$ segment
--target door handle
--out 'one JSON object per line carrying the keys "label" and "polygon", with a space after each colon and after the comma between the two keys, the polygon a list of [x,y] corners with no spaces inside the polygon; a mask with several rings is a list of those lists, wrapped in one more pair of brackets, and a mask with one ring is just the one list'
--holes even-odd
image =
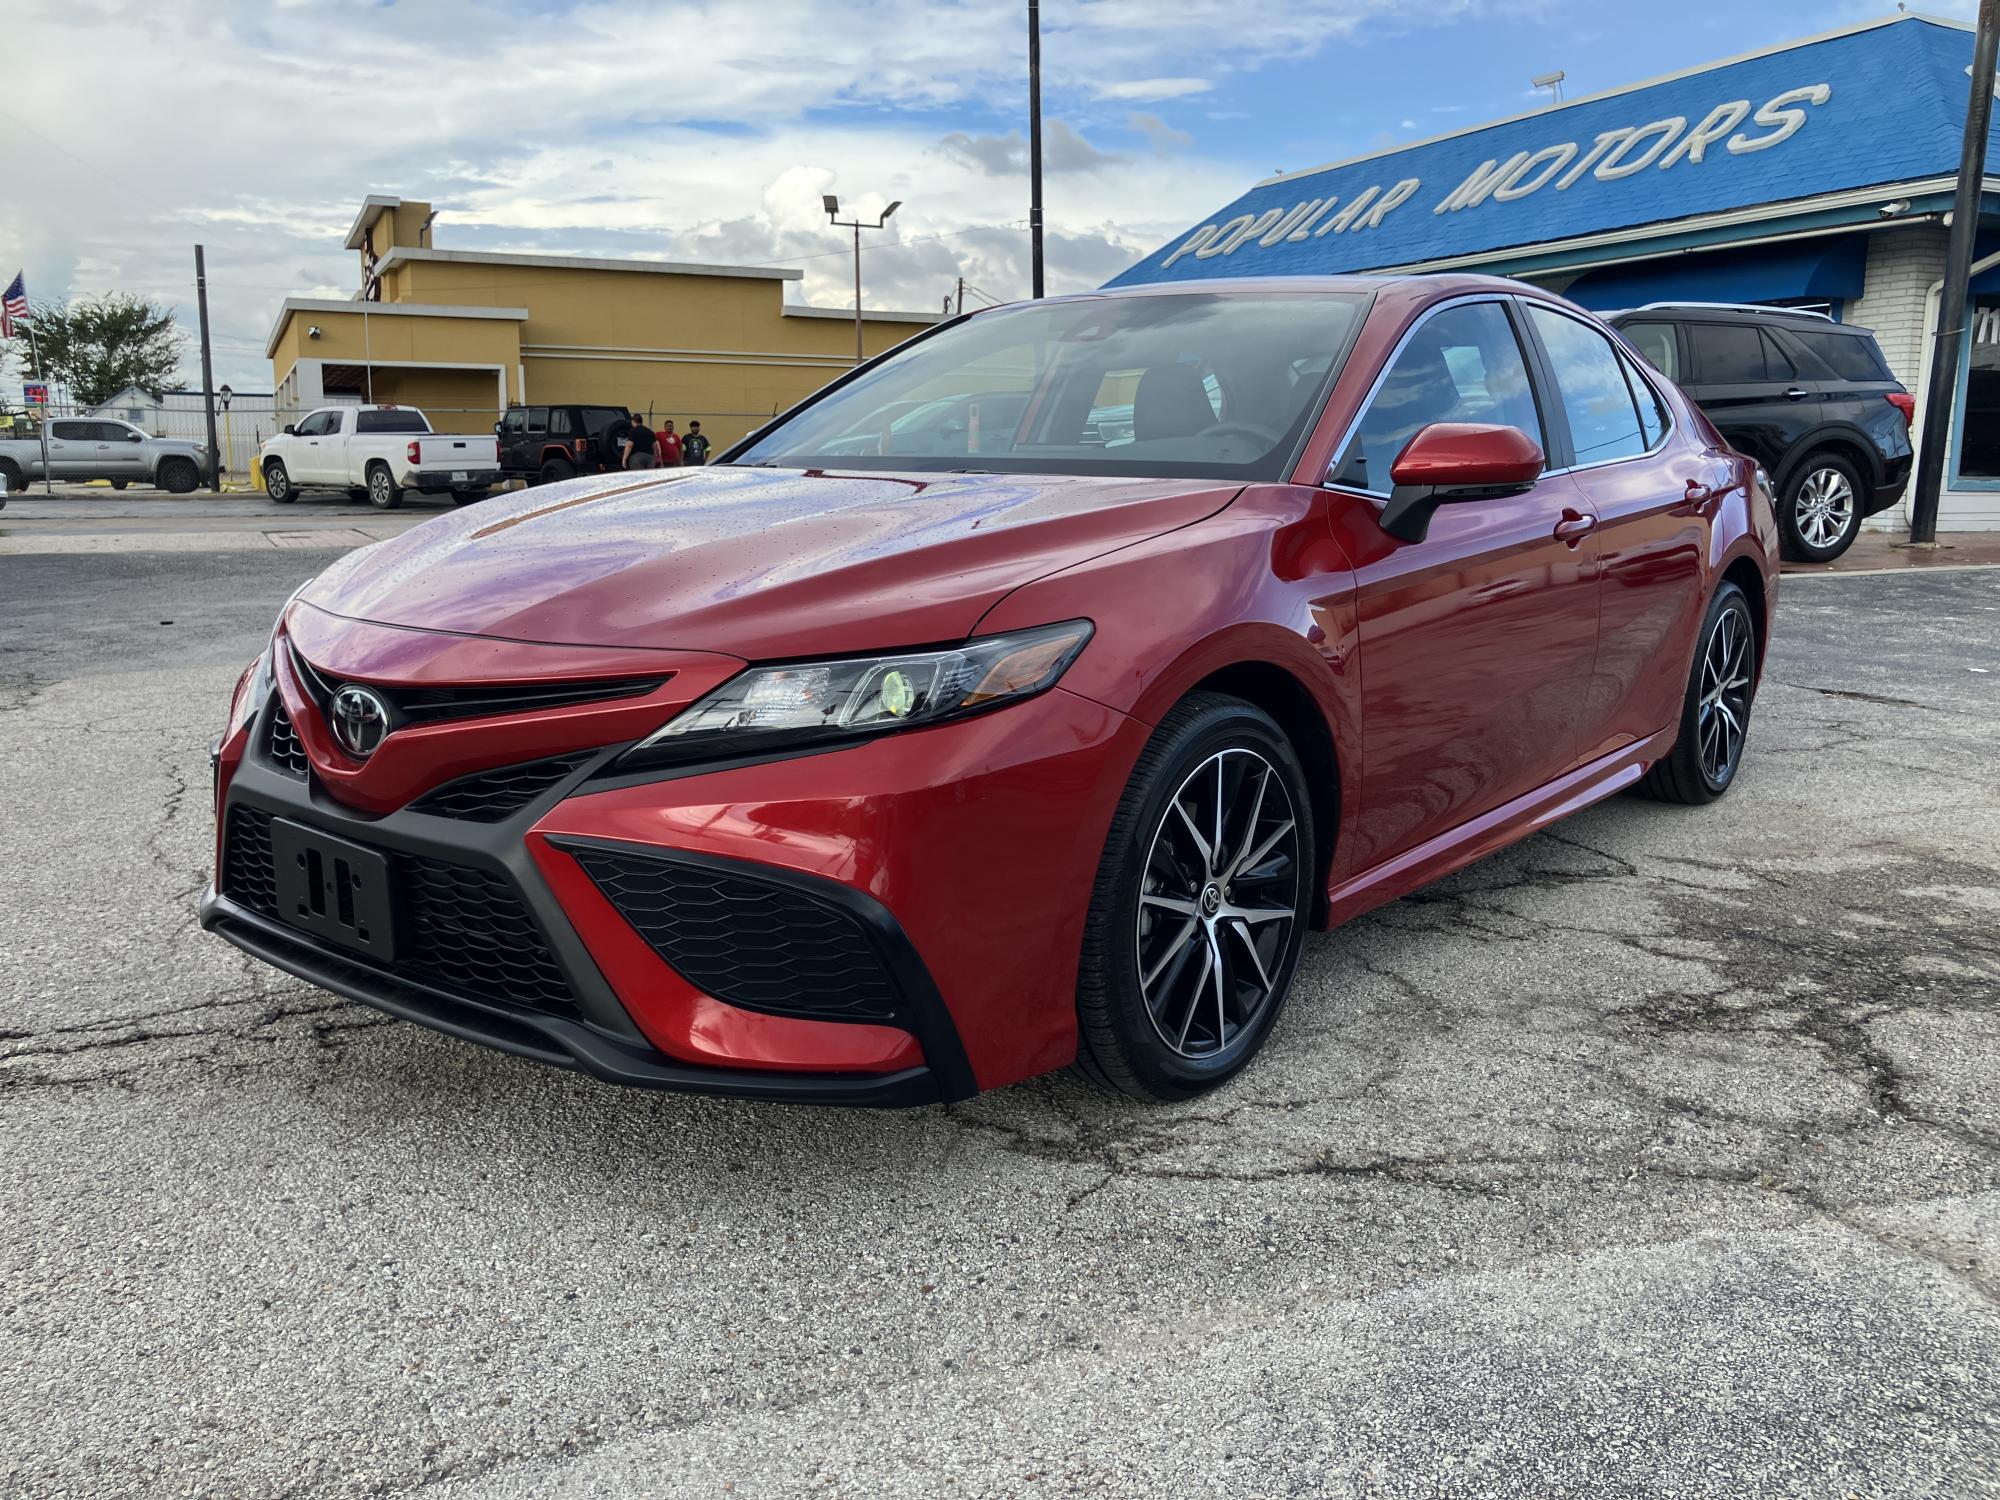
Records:
{"label": "door handle", "polygon": [[1578,546],[1585,537],[1595,530],[1598,523],[1594,516],[1585,515],[1572,509],[1565,508],[1561,519],[1555,524],[1553,535],[1572,548]]}
{"label": "door handle", "polygon": [[1807,399],[1810,393],[1801,387],[1793,386],[1786,389],[1783,394],[1788,401],[1799,401]]}
{"label": "door handle", "polygon": [[1675,509],[1685,512],[1698,509],[1717,499],[1719,492],[1696,478],[1691,478],[1686,481],[1683,499]]}

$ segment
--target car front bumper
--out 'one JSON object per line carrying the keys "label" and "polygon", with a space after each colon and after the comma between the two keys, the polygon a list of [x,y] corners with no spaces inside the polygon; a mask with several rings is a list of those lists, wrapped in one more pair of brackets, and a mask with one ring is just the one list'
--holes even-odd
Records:
{"label": "car front bumper", "polygon": [[[1076,1049],[1074,994],[1083,925],[1111,812],[1147,733],[1140,723],[1059,688],[996,713],[809,756],[620,779],[610,769],[624,745],[605,747],[510,817],[490,822],[437,815],[412,803],[381,815],[356,811],[270,757],[271,710],[265,707],[218,762],[218,881],[202,902],[202,925],[255,957],[338,993],[466,1039],[622,1084],[754,1098],[886,1106],[951,1100],[1067,1064]],[[270,847],[245,855],[244,826],[279,818],[381,851],[408,870],[409,923],[434,939],[440,919],[468,925],[484,950],[450,935],[384,963],[285,921],[261,872]],[[486,952],[540,944],[561,982],[522,988]]]}

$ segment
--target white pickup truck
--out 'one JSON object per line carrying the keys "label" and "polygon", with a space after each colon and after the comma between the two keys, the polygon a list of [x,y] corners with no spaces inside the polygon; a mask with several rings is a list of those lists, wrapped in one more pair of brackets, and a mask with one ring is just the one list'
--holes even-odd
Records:
{"label": "white pickup truck", "polygon": [[365,496],[376,508],[399,507],[405,490],[449,495],[459,505],[481,498],[501,480],[497,439],[491,434],[441,434],[433,432],[423,412],[413,407],[382,405],[338,405],[316,409],[261,445],[258,461],[269,500],[289,505],[303,489],[334,488]]}

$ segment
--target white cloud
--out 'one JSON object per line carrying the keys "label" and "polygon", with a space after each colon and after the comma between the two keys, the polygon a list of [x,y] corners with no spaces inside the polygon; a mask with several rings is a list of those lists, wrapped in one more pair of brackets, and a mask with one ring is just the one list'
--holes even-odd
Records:
{"label": "white cloud", "polygon": [[[362,195],[382,191],[434,202],[440,246],[795,263],[807,273],[792,295],[829,306],[852,302],[846,243],[819,211],[824,190],[871,210],[895,197],[906,204],[883,234],[867,236],[866,295],[870,304],[933,307],[961,274],[998,296],[1027,290],[1026,194],[1018,159],[1025,21],[1016,0],[577,0],[557,19],[521,0],[414,0],[382,6],[311,0],[12,0],[8,30],[17,66],[0,96],[0,137],[9,140],[8,212],[0,217],[0,279],[22,264],[37,299],[126,288],[176,303],[192,328],[192,244],[207,244],[220,380],[251,390],[270,380],[262,342],[285,295],[349,293],[359,269],[340,243]],[[1157,114],[1129,117],[1151,151],[1111,151],[1062,118],[1066,101],[1175,99],[1275,59],[1297,59],[1370,23],[1401,28],[1444,23],[1482,0],[1432,0],[1417,18],[1396,0],[1079,0],[1044,9],[1050,289],[1094,286],[1263,174],[1269,163],[1216,159]]]}

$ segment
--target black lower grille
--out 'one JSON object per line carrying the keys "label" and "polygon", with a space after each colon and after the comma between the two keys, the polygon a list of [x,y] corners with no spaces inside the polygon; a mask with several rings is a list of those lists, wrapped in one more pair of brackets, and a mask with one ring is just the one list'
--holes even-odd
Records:
{"label": "black lower grille", "polygon": [[896,990],[863,929],[851,914],[801,891],[745,876],[595,849],[571,851],[613,905],[665,961],[706,994],[743,1008],[799,1017],[861,1021],[891,1020],[897,1014]]}
{"label": "black lower grille", "polygon": [[225,895],[265,917],[277,918],[277,889],[270,831],[271,815],[253,807],[237,806],[228,812],[224,844],[224,861],[220,887]]}
{"label": "black lower grille", "polygon": [[278,769],[303,780],[308,774],[309,762],[302,743],[298,737],[284,705],[274,699],[271,708],[266,743],[267,757]]}
{"label": "black lower grille", "polygon": [[[577,1014],[572,992],[541,931],[507,878],[484,871],[394,851],[390,855],[401,924],[396,968],[473,998],[489,998],[565,1015]],[[225,895],[264,917],[280,920],[269,812],[240,804],[228,812],[220,888]]]}
{"label": "black lower grille", "polygon": [[411,805],[414,811],[475,822],[497,822],[524,808],[594,757],[596,752],[586,752],[487,771],[444,784]]}

